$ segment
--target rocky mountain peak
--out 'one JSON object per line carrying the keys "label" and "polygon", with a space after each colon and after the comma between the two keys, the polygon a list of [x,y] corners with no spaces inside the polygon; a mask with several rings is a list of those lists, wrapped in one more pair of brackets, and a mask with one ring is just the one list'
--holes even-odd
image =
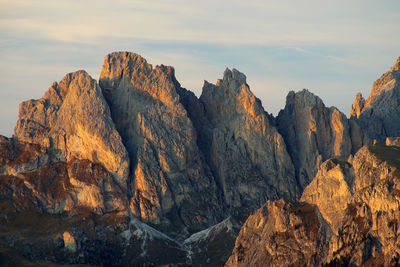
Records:
{"label": "rocky mountain peak", "polygon": [[273,125],[270,118],[263,108],[259,99],[254,96],[246,82],[246,76],[235,69],[231,70],[227,69],[224,73],[223,79],[218,81],[216,85],[205,82],[202,94],[199,100],[202,105],[206,121],[200,129],[201,142],[204,146],[205,153],[211,167],[214,171],[218,184],[222,189],[227,206],[233,210],[245,206],[260,206],[259,199],[273,199],[281,195],[293,198],[298,190],[294,180],[294,171],[292,163],[286,149],[286,145],[281,136]]}
{"label": "rocky mountain peak", "polygon": [[217,198],[216,185],[211,176],[207,167],[201,158],[201,154],[197,145],[196,131],[191,121],[178,93],[184,91],[174,77],[174,69],[164,65],[153,67],[137,54],[125,52],[117,52],[106,55],[100,77],[100,84],[111,110],[112,117],[126,147],[131,161],[130,194],[130,208],[134,216],[160,227],[167,233],[177,235],[186,235],[188,230],[182,231],[183,226],[193,230],[216,223],[217,213],[222,214]]}
{"label": "rocky mountain peak", "polygon": [[297,106],[300,105],[304,108],[309,107],[315,107],[315,108],[324,106],[324,104],[322,100],[307,89],[303,89],[303,90],[297,92],[291,91],[288,94],[286,98],[286,105],[293,105]]}
{"label": "rocky mountain peak", "polygon": [[304,188],[311,180],[315,175],[319,165],[328,158],[335,157],[346,159],[352,151],[356,151],[362,144],[363,140],[362,134],[356,124],[350,122],[344,114],[334,107],[326,107],[321,99],[305,89],[298,92],[289,92],[286,101],[285,109],[281,110],[277,118],[278,129],[284,138],[296,168],[296,176],[299,184]]}
{"label": "rocky mountain peak", "polygon": [[400,90],[399,83],[400,85],[400,73],[399,68],[400,60],[399,62],[400,57],[399,57],[394,65],[394,66],[391,67],[389,71],[383,74],[379,79],[374,82],[372,87],[371,89],[371,93],[366,102],[365,109],[372,105],[377,98],[383,93],[387,92],[394,89],[396,90]]}
{"label": "rocky mountain peak", "polygon": [[175,86],[176,84],[175,73],[173,67],[161,65],[154,68],[144,58],[137,54],[129,52],[114,52],[109,54],[105,57],[99,80],[100,85],[107,99],[113,89],[117,91],[118,87],[125,88],[131,87],[137,91],[137,92],[146,94],[153,98],[158,100],[171,107],[176,106],[179,110],[179,98],[177,94]]}
{"label": "rocky mountain peak", "polygon": [[358,93],[356,96],[355,101],[354,99],[354,104],[352,104],[350,114],[351,118],[352,117],[358,118],[359,117],[361,113],[364,108],[365,104],[365,100],[361,93]]}
{"label": "rocky mountain peak", "polygon": [[[236,116],[240,114],[246,114],[255,117],[265,113],[260,100],[254,96],[246,82],[246,76],[242,73],[235,69],[231,70],[227,68],[224,72],[223,79],[219,79],[215,85],[205,81],[200,99],[204,103],[207,116],[212,120],[210,121],[224,119],[221,117],[229,117]],[[214,104],[220,105],[218,107]],[[217,112],[216,109],[220,109]]]}
{"label": "rocky mountain peak", "polygon": [[127,169],[129,164],[127,154],[112,120],[109,108],[96,81],[90,77],[87,72],[82,70],[65,75],[61,81],[52,85],[41,99],[23,102],[20,106],[19,117],[14,132],[15,137],[20,141],[38,144],[57,150],[69,161],[74,158],[88,159],[94,162],[101,163],[111,172],[117,173],[122,180],[126,180],[128,173]]}
{"label": "rocky mountain peak", "polygon": [[220,80],[218,80],[216,85],[219,86],[221,85],[221,81],[223,83],[228,87],[233,89],[236,90],[242,86],[244,84],[246,84],[246,78],[245,74],[241,73],[241,72],[234,68],[231,70],[228,68],[227,67],[223,74],[223,78],[222,81]]}
{"label": "rocky mountain peak", "polygon": [[392,71],[398,71],[400,68],[400,57],[398,57],[396,62],[392,68]]}
{"label": "rocky mountain peak", "polygon": [[358,124],[366,135],[372,140],[376,140],[381,143],[385,142],[386,137],[395,137],[400,135],[400,73],[399,66],[400,58],[398,58],[394,66],[373,83],[370,95],[365,102],[362,98],[357,95],[351,113],[352,114],[356,115]]}

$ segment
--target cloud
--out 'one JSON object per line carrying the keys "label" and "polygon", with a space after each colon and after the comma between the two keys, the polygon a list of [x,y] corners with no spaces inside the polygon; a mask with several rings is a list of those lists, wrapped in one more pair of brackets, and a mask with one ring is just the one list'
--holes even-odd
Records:
{"label": "cloud", "polygon": [[[203,80],[214,82],[221,77],[225,67],[236,68],[245,73],[254,92],[262,99],[267,111],[276,113],[284,104],[284,99],[289,89],[299,90],[306,87],[329,99],[329,103],[344,107],[352,102],[352,98],[344,99],[343,95],[353,95],[362,88],[367,96],[372,81],[381,73],[385,72],[399,55],[400,37],[398,33],[398,13],[400,2],[388,0],[384,3],[373,1],[332,1],[306,0],[302,1],[276,0],[255,0],[251,1],[227,0],[212,1],[172,0],[157,0],[150,2],[143,0],[101,0],[95,1],[65,0],[0,0],[0,53],[2,60],[0,64],[0,106],[15,111],[22,100],[40,97],[53,81],[61,79],[66,73],[84,68],[97,80],[105,55],[111,51],[126,50],[140,53],[152,64],[174,65],[179,82],[200,95]],[[0,112],[0,133],[10,132],[11,125],[15,123],[16,115],[12,117],[9,112]]]}
{"label": "cloud", "polygon": [[[25,35],[38,36],[54,41],[92,44],[107,38],[132,38],[155,42],[187,42],[232,45],[289,45],[296,46],[300,44],[354,44],[359,43],[372,44],[392,42],[386,38],[376,38],[390,35],[396,40],[397,26],[394,20],[391,26],[388,20],[371,11],[383,9],[380,3],[359,5],[339,1],[334,4],[311,1],[298,2],[288,1],[256,1],[252,4],[238,1],[184,1],[180,0],[160,1],[152,1],[151,5],[146,1],[56,1],[35,1],[6,1],[5,7],[1,14],[0,32],[14,32],[16,36]],[[364,16],[354,16],[358,9],[366,11]],[[383,10],[390,17],[394,10],[388,7]],[[379,21],[372,18],[378,17]],[[394,2],[394,6],[400,6]]]}

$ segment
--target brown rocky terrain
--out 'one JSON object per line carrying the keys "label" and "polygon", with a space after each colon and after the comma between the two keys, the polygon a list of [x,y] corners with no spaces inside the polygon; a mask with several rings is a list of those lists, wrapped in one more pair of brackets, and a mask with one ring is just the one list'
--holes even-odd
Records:
{"label": "brown rocky terrain", "polygon": [[[114,52],[105,57],[98,84],[84,70],[68,74],[60,81],[52,85],[41,99],[22,102],[13,138],[0,137],[0,261],[3,265],[50,266],[61,264],[107,266],[220,266],[270,266],[343,264],[392,266],[399,260],[399,165],[398,100],[399,61],[375,83],[367,102],[358,94],[349,119],[336,108],[325,106],[322,100],[307,90],[288,93],[285,107],[275,119],[264,110],[260,101],[251,91],[244,74],[234,69],[226,69],[222,78],[214,84],[205,81],[200,98],[181,86],[174,76],[174,68],[162,65],[154,67],[139,55],[127,52]],[[382,144],[369,145],[374,138]]]}

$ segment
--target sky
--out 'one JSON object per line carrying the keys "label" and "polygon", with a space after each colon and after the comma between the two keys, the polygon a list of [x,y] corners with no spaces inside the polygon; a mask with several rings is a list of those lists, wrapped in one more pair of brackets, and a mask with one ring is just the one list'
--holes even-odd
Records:
{"label": "sky", "polygon": [[286,96],[290,90],[298,91],[306,88],[320,97],[327,106],[335,106],[348,115],[356,93],[361,92],[367,98],[373,82],[391,67],[400,55],[400,1],[318,0],[287,1],[252,0],[204,0],[200,1],[184,0],[143,1],[139,0],[57,0],[0,0],[0,135],[11,136],[18,116],[18,106],[22,101],[40,98],[54,81],[60,81],[65,74],[81,69],[86,70],[93,78],[98,79],[105,55],[114,51],[130,51],[142,55],[153,66],[162,64],[174,66],[178,80],[182,86],[200,96],[204,80],[215,83],[217,79],[221,78],[225,68],[235,68],[246,74],[248,83],[253,93],[261,100],[266,111],[275,115],[284,107]]}

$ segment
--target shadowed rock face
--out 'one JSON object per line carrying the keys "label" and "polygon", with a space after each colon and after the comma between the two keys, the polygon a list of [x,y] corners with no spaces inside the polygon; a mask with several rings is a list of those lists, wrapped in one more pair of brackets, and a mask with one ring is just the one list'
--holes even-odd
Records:
{"label": "shadowed rock face", "polygon": [[207,166],[202,159],[197,144],[196,132],[190,120],[177,92],[180,87],[174,76],[174,71],[172,67],[158,66],[154,68],[137,54],[120,52],[108,55],[105,59],[100,78],[100,84],[109,105],[116,126],[129,153],[132,164],[130,186],[130,195],[131,199],[130,208],[133,214],[144,221],[157,225],[167,231],[182,231],[182,226],[192,227],[196,229],[214,224],[222,218],[223,214],[214,179]]}
{"label": "shadowed rock face", "polygon": [[285,108],[281,110],[277,118],[278,129],[284,138],[293,161],[296,168],[296,175],[299,185],[303,188],[310,182],[315,175],[319,165],[324,161],[330,158],[335,157],[342,159],[346,159],[351,153],[355,153],[363,144],[363,136],[357,124],[348,120],[344,114],[334,107],[327,108],[319,97],[305,89],[296,93],[292,91],[287,96]]}
{"label": "shadowed rock face", "polygon": [[384,143],[386,137],[395,137],[400,136],[400,56],[394,66],[377,80],[373,84],[370,95],[366,101],[361,94],[357,95],[351,110],[351,115],[358,118],[357,122],[365,133],[373,140],[376,139],[379,143]]}
{"label": "shadowed rock face", "polygon": [[294,169],[283,139],[271,122],[271,118],[264,110],[259,99],[254,96],[246,82],[246,76],[235,69],[231,70],[227,69],[224,73],[223,79],[217,81],[216,85],[205,82],[200,100],[204,115],[203,120],[197,122],[202,147],[229,209],[233,210],[245,207],[259,207],[268,199],[275,199],[280,197],[293,198],[299,192],[294,177]]}

